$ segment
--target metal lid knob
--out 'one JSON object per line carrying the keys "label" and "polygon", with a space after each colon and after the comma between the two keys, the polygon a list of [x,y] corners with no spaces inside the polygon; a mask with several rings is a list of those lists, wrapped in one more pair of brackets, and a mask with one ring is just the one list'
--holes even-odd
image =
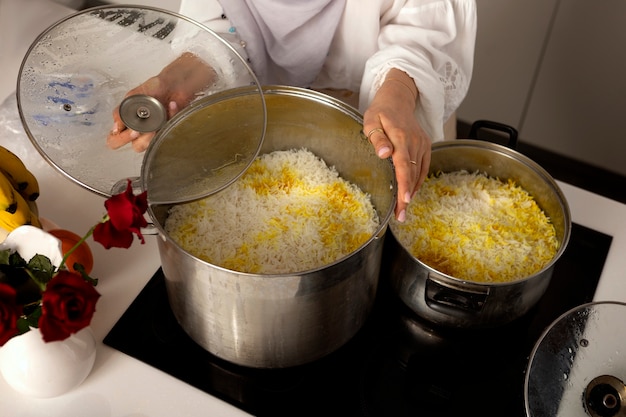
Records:
{"label": "metal lid knob", "polygon": [[167,120],[167,115],[165,107],[156,99],[147,95],[138,94],[126,97],[121,103],[119,109],[120,116],[125,125],[129,128],[136,131],[144,133],[157,131],[164,125]]}
{"label": "metal lid knob", "polygon": [[584,393],[584,403],[586,410],[591,417],[617,417],[626,415],[626,387],[620,379],[610,375],[602,375],[593,379],[588,385]]}

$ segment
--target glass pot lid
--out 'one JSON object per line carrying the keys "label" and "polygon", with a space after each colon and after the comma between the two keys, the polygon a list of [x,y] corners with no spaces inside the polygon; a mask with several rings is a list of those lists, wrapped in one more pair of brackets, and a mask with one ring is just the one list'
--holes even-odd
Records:
{"label": "glass pot lid", "polygon": [[[27,52],[19,72],[16,95],[20,117],[27,134],[37,149],[48,162],[67,177],[95,193],[108,197],[124,189],[128,178],[147,190],[150,203],[187,201],[213,193],[243,173],[258,154],[264,136],[266,112],[262,90],[253,72],[232,44],[206,27],[181,15],[155,8],[140,6],[119,5],[97,7],[78,12],[54,24],[38,37]],[[167,130],[166,104],[150,96],[138,95],[127,97],[129,91],[143,83],[181,55],[190,53],[204,61],[214,72],[213,80],[200,91],[195,91],[195,100],[175,118],[179,127],[185,124],[182,114],[190,117],[192,109],[205,108],[203,123],[217,123],[221,107],[217,104],[214,113],[208,106],[221,100],[209,100],[215,94],[223,95],[239,88],[253,89],[255,93],[247,103],[247,118],[252,113],[263,119],[263,123],[253,123],[239,135],[225,139],[218,129],[178,129],[172,134],[161,134]],[[130,144],[114,150],[107,146],[106,139],[113,126],[113,111],[118,107],[125,123],[139,131],[146,132],[160,129],[148,149],[158,142],[160,151],[135,152]],[[227,122],[244,126],[248,122],[231,110]],[[216,177],[215,172],[228,161],[238,161]],[[150,176],[150,180],[141,180],[142,170]],[[145,158],[156,158],[149,164]],[[202,161],[199,156],[212,156]]]}
{"label": "glass pot lid", "polygon": [[526,412],[529,417],[557,416],[568,417],[593,417],[626,416],[626,331],[622,321],[626,313],[626,304],[617,302],[597,302],[579,306],[562,315],[547,329],[538,341],[531,355],[526,375],[525,388],[525,400]]}

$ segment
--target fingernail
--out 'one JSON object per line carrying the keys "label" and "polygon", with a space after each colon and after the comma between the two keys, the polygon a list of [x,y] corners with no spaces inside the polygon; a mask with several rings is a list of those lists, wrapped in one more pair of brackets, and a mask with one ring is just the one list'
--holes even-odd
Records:
{"label": "fingernail", "polygon": [[407,192],[406,191],[404,198],[404,202],[406,203],[410,203],[411,199],[411,193]]}
{"label": "fingernail", "polygon": [[172,117],[177,114],[179,110],[178,107],[177,103],[174,101],[170,101],[168,104],[168,109],[169,117]]}
{"label": "fingernail", "polygon": [[132,130],[129,136],[132,140],[138,139],[137,138],[140,136],[140,132]]}
{"label": "fingernail", "polygon": [[400,222],[404,222],[406,219],[406,211],[404,210],[402,210],[399,214],[397,218],[398,221]]}
{"label": "fingernail", "polygon": [[115,121],[111,130],[110,129],[110,134],[115,135],[117,135],[119,133],[119,129],[117,124]]}
{"label": "fingernail", "polygon": [[390,152],[390,148],[385,146],[385,147],[380,148],[378,151],[378,155],[379,157],[383,157]]}

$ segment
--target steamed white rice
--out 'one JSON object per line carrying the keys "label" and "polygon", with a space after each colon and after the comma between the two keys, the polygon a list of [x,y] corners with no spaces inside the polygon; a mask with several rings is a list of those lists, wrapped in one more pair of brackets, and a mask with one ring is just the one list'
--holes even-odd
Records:
{"label": "steamed white rice", "polygon": [[460,279],[482,282],[508,282],[527,277],[543,269],[554,257],[559,246],[554,227],[547,215],[542,211],[530,194],[511,180],[504,182],[481,173],[460,171],[429,176],[408,207],[405,223],[392,222],[394,234],[398,240],[413,256],[438,271]]}
{"label": "steamed white rice", "polygon": [[335,169],[306,149],[276,151],[259,157],[239,180],[224,190],[214,195],[194,202],[173,206],[165,223],[165,230],[182,248],[197,257],[213,264],[235,271],[264,274],[276,274],[301,272],[329,264],[351,253],[365,243],[379,228],[379,219],[369,196],[357,187],[341,178]]}

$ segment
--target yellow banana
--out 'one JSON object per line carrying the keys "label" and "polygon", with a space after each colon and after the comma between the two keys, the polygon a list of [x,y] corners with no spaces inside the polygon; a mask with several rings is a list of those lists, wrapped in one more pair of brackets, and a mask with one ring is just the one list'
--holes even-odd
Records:
{"label": "yellow banana", "polygon": [[6,211],[0,211],[0,228],[4,229],[8,232],[22,225],[32,225],[41,228],[41,225],[38,216],[32,212],[29,203],[18,193],[14,194],[16,203],[14,212]]}
{"label": "yellow banana", "polygon": [[0,211],[5,212],[9,214],[13,214],[17,209],[17,204],[16,195],[20,195],[14,188],[10,180],[6,177],[0,172]]}
{"label": "yellow banana", "polygon": [[1,146],[0,147],[0,170],[11,182],[14,188],[28,201],[35,201],[39,196],[39,185],[37,180],[33,174],[26,167],[21,159],[11,151]]}

